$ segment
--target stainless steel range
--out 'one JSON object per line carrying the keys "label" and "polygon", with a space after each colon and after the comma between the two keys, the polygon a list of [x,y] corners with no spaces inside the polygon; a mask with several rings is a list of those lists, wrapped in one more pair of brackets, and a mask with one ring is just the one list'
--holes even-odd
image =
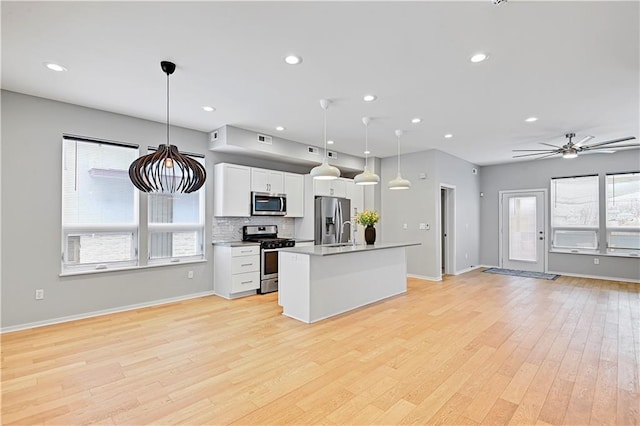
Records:
{"label": "stainless steel range", "polygon": [[243,226],[243,241],[260,242],[261,252],[261,285],[258,292],[261,294],[278,291],[278,249],[286,247],[295,247],[295,240],[286,238],[278,238],[277,233],[277,225],[258,225],[254,226]]}

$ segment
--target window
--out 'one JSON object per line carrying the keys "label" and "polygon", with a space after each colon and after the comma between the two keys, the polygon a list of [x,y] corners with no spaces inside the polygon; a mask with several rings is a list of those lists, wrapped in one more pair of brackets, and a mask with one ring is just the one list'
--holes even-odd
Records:
{"label": "window", "polygon": [[555,178],[551,180],[551,221],[552,249],[569,250],[574,252],[598,250],[599,208],[599,192],[598,175],[562,178]]}
{"label": "window", "polygon": [[640,252],[640,173],[610,174],[606,176],[606,218],[607,252],[611,253],[624,252]]}
{"label": "window", "polygon": [[[149,258],[149,262],[154,264],[189,260],[202,259],[204,255],[203,247],[204,231],[204,201],[205,191],[204,187],[196,192],[188,194],[171,194],[155,193],[148,196],[148,203]],[[192,156],[194,160],[204,163],[204,159]]]}
{"label": "window", "polygon": [[128,266],[137,264],[138,220],[138,195],[128,177],[128,166],[138,155],[137,146],[131,146],[83,140],[65,137],[63,143],[62,232],[62,271],[102,269],[117,266]]}
{"label": "window", "polygon": [[[166,264],[183,260],[200,260],[204,258],[205,188],[190,194],[171,194],[167,193],[143,194],[134,187],[129,178],[128,170],[130,165],[139,155],[138,145],[94,140],[66,135],[63,139],[62,240],[62,273],[68,273],[112,269],[150,264]],[[139,210],[140,197],[148,199],[148,225],[146,230],[139,227],[140,222],[146,220]],[[139,254],[139,239],[148,242],[148,250]],[[204,157],[191,156],[204,164]]]}

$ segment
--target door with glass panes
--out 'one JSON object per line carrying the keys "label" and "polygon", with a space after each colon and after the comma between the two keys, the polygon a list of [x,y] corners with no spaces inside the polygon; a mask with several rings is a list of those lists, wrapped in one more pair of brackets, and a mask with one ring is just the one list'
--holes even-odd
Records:
{"label": "door with glass panes", "polygon": [[501,194],[501,251],[502,255],[501,268],[537,272],[545,272],[545,235],[546,231],[545,220],[545,191],[524,191],[522,192],[506,192]]}

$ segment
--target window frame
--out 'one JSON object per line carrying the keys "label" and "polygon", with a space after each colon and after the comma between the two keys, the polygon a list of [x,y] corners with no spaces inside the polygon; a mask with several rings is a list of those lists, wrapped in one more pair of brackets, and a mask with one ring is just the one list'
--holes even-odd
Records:
{"label": "window frame", "polygon": [[[600,178],[599,174],[590,174],[584,175],[551,178],[550,183],[550,200],[549,204],[550,216],[550,252],[591,254],[600,252],[600,220],[601,216],[600,211],[601,207],[600,192]],[[579,179],[581,178],[595,178],[596,182],[596,189],[597,221],[597,225],[593,226],[583,225],[555,226],[554,204],[554,200],[556,193],[556,186],[553,181],[558,181],[566,179]],[[557,239],[556,232],[588,232],[593,233],[593,238],[595,242],[595,247],[590,248],[586,247],[564,246],[556,244]]]}
{"label": "window frame", "polygon": [[618,172],[606,173],[604,177],[605,181],[605,203],[604,207],[605,211],[605,248],[606,254],[613,255],[619,255],[640,256],[640,247],[636,248],[626,247],[611,247],[611,234],[615,232],[629,232],[640,233],[640,225],[634,227],[616,226],[609,226],[609,177],[622,176],[637,175],[640,180],[640,171],[632,171],[630,172]]}

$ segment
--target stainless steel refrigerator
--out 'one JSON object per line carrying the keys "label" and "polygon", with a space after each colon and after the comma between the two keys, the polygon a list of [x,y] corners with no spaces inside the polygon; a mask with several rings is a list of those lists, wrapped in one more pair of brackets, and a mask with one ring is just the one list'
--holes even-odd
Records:
{"label": "stainless steel refrigerator", "polygon": [[314,234],[316,245],[341,243],[348,243],[351,233],[351,226],[349,223],[345,224],[344,221],[350,221],[350,200],[343,198],[320,196],[315,197],[315,229]]}

